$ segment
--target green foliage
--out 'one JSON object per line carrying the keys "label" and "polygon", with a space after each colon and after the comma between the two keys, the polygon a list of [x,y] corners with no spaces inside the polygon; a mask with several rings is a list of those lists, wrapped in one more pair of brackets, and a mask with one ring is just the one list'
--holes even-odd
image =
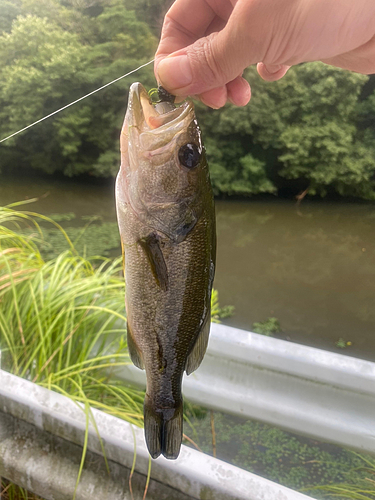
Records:
{"label": "green foliage", "polygon": [[0,32],[9,32],[11,29],[13,20],[20,14],[21,10],[21,0],[0,0]]}
{"label": "green foliage", "polygon": [[202,105],[198,106],[199,117],[205,134],[213,185],[216,193],[239,194],[274,193],[278,186],[286,184],[280,177],[291,180],[297,179],[313,194],[325,196],[330,190],[344,196],[356,196],[368,199],[375,199],[375,130],[374,126],[375,102],[374,94],[370,94],[362,107],[361,91],[368,80],[367,76],[347,72],[319,63],[309,63],[292,68],[280,82],[264,82],[257,76],[255,68],[248,68],[246,75],[252,86],[252,99],[249,106],[240,109],[229,105],[218,111],[207,110]]}
{"label": "green foliage", "polygon": [[253,323],[253,325],[252,330],[256,333],[261,334],[267,336],[273,336],[273,334],[282,332],[280,323],[277,318],[273,317],[269,317],[268,319],[262,322],[257,322]]}
{"label": "green foliage", "polygon": [[253,157],[251,153],[249,153],[241,158],[240,158],[239,162],[241,169],[241,174],[240,179],[235,180],[232,185],[234,191],[240,193],[241,191],[241,185],[243,185],[243,194],[263,193],[264,192],[272,193],[276,190],[271,181],[267,178],[265,168],[265,162]]}
{"label": "green foliage", "polygon": [[234,306],[225,306],[221,308],[219,304],[219,298],[218,291],[214,289],[212,290],[211,303],[211,321],[219,323],[221,318],[222,319],[232,316],[234,311]]}
{"label": "green foliage", "polygon": [[8,116],[8,131],[21,126],[27,121],[32,121],[37,116],[45,111],[45,104],[46,96],[52,100],[58,100],[64,93],[68,84],[82,64],[83,51],[76,36],[51,25],[44,19],[29,15],[25,17],[19,17],[13,24],[13,31],[0,37],[0,77],[2,81],[0,99],[5,104],[1,108],[1,117],[4,121]]}
{"label": "green foliage", "polygon": [[[60,105],[65,104],[65,92],[79,85],[84,68],[85,48],[81,46],[76,35],[66,32],[44,19],[29,15],[17,19],[13,24],[12,33],[0,36],[0,127],[1,135],[6,135],[17,129],[54,110]],[[50,173],[59,170],[64,170],[64,148],[70,148],[71,137],[62,134],[58,123],[63,123],[63,117],[55,121],[41,124],[21,138],[11,140],[3,147],[8,150],[9,156],[5,155],[4,163],[18,161],[37,169],[42,169]],[[80,109],[69,117],[72,123],[83,113]]]}
{"label": "green foliage", "polygon": [[336,343],[335,343],[337,347],[338,347],[343,349],[348,347],[352,345],[352,343],[351,341],[347,341],[344,339],[340,337]]}
{"label": "green foliage", "polygon": [[[266,82],[260,79],[253,66],[244,72],[252,86],[253,97],[249,106],[239,108],[229,105],[219,110],[212,110],[197,102],[197,113],[203,131],[215,194],[249,196],[261,193],[277,193],[278,189],[287,187],[294,194],[307,189],[308,194],[325,196],[330,193],[373,200],[375,196],[375,84],[369,77],[341,70],[319,63],[310,63],[294,67],[279,82]],[[172,3],[168,0],[0,0],[0,137],[4,137],[147,61],[153,57],[164,13]],[[148,67],[109,88],[2,145],[0,167],[11,169],[20,165],[49,173],[60,172],[67,176],[88,175],[106,177],[115,176],[120,161],[118,138],[125,110],[129,85],[135,78],[150,88],[155,86],[152,68]]]}
{"label": "green foliage", "polygon": [[155,36],[159,37],[161,30],[164,16],[167,11],[172,4],[174,0],[125,0],[125,4],[128,9],[136,12],[138,18],[145,21],[149,25],[153,32]]}
{"label": "green foliage", "polygon": [[264,160],[254,157],[252,153],[245,154],[245,150],[235,137],[227,137],[221,141],[219,146],[216,140],[208,136],[205,142],[213,190],[216,195],[224,193],[229,194],[244,195],[248,195],[260,193],[274,193],[276,189],[272,182],[267,178],[266,169],[266,164]]}
{"label": "green foliage", "polygon": [[[104,1],[94,13],[84,6],[63,6],[55,0],[25,0],[20,11],[22,15],[13,20],[10,32],[0,32],[0,137],[6,136],[111,80],[133,69],[151,58],[156,47],[156,41],[147,24],[138,20],[134,12],[125,9],[122,0]],[[120,161],[118,139],[122,122],[130,79],[124,79],[105,91],[38,125],[22,135],[4,143],[0,166],[10,168],[23,165],[50,173],[60,171],[69,176],[85,174],[108,177],[116,173]],[[146,68],[137,75],[148,85],[154,81],[151,68]]]}
{"label": "green foliage", "polygon": [[[293,123],[288,126],[280,136],[284,153],[278,157],[283,164],[280,174],[289,179],[300,178],[306,179],[311,194],[325,195],[329,187],[335,189],[339,194],[357,196],[373,200],[375,195],[374,171],[373,159],[375,150],[364,146],[357,128],[359,105],[359,95],[369,77],[346,72],[316,63],[313,65],[303,65],[296,69],[298,78],[310,91],[308,100],[300,102],[300,109],[304,112],[295,114]],[[320,80],[316,80],[316,69],[320,74]]]}

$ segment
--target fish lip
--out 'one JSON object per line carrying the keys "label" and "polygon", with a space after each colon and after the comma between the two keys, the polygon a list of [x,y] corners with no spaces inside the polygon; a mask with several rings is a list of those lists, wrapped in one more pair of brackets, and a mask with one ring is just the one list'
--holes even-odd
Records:
{"label": "fish lip", "polygon": [[141,127],[145,121],[143,108],[141,100],[143,96],[149,103],[149,97],[146,90],[140,82],[136,82],[131,85],[129,92],[128,109],[130,116],[131,125],[137,127]]}
{"label": "fish lip", "polygon": [[[152,129],[148,126],[145,116],[145,111],[149,113],[155,113],[155,108],[151,101],[147,92],[140,82],[134,82],[131,86],[129,92],[128,110],[130,111],[130,119],[131,125],[136,127],[140,131],[145,129],[149,132],[162,132],[168,128],[173,126],[177,123],[185,118],[193,108],[193,103],[189,100],[176,109],[181,111],[172,120],[167,122],[159,127]],[[166,112],[159,115],[167,115],[170,113],[175,113],[176,110]],[[148,110],[144,108],[147,106]]]}

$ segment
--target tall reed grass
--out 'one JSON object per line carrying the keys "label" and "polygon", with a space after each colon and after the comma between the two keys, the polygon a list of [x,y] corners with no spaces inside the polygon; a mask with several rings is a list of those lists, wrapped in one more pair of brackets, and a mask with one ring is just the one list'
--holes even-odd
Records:
{"label": "tall reed grass", "polygon": [[356,453],[354,454],[362,461],[363,466],[355,470],[362,475],[355,483],[342,483],[317,486],[309,491],[310,493],[319,492],[324,496],[322,497],[327,499],[354,500],[375,500],[375,458],[370,456],[366,456]]}
{"label": "tall reed grass", "polygon": [[[143,394],[111,380],[111,370],[130,361],[126,349],[124,306],[124,284],[122,276],[121,259],[111,260],[99,257],[88,259],[78,255],[63,228],[53,221],[40,215],[7,207],[0,207],[0,347],[2,351],[2,368],[27,379],[122,418],[137,425],[142,425]],[[52,224],[64,234],[68,249],[53,260],[45,261],[38,246],[43,242],[43,227],[47,224]],[[24,231],[32,227],[33,233]]]}
{"label": "tall reed grass", "polygon": [[[121,384],[111,377],[113,369],[130,362],[126,346],[124,306],[124,284],[121,259],[110,260],[100,257],[88,259],[78,255],[64,229],[54,221],[44,216],[30,212],[16,210],[17,206],[0,207],[0,349],[2,353],[2,368],[12,373],[68,396],[81,405],[86,414],[86,421],[93,420],[90,405],[139,426],[143,425],[143,393]],[[52,224],[65,237],[67,250],[51,260],[45,260],[39,248],[48,246],[42,228]],[[3,483],[1,488],[5,499],[37,498],[15,485]],[[88,435],[87,426],[81,464],[77,479],[77,486],[82,472]]]}
{"label": "tall reed grass", "polygon": [[[124,284],[121,258],[113,260],[101,257],[86,258],[78,255],[66,232],[57,222],[42,215],[27,211],[16,210],[20,204],[0,208],[0,348],[2,352],[2,368],[12,373],[91,405],[138,425],[142,425],[143,413],[143,393],[132,389],[111,379],[112,369],[130,362],[126,344],[124,297]],[[53,225],[65,238],[67,250],[51,260],[45,260],[40,250],[50,243],[44,239],[43,229]],[[214,290],[212,298],[212,319],[216,321],[228,312],[219,308],[218,295]]]}
{"label": "tall reed grass", "polygon": [[[113,260],[101,257],[86,258],[78,254],[65,230],[56,221],[42,215],[27,211],[19,211],[20,204],[0,208],[0,349],[2,353],[2,368],[12,373],[65,395],[80,403],[89,420],[92,406],[139,426],[143,426],[143,392],[125,386],[112,377],[113,370],[130,362],[126,342],[124,295],[124,284],[121,258]],[[67,248],[55,258],[48,260],[43,256],[54,254],[48,247],[48,229],[52,226],[63,235]],[[218,301],[218,294],[214,290],[212,298],[212,317],[214,321],[232,312],[227,308],[221,311]],[[10,498],[34,498],[21,488],[6,484],[6,495]],[[77,485],[85,459],[83,454]]]}

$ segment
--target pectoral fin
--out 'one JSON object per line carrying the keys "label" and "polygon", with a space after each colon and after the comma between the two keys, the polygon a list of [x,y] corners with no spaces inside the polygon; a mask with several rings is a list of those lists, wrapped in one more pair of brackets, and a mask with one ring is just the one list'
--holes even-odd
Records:
{"label": "pectoral fin", "polygon": [[198,368],[202,361],[207,348],[208,341],[210,329],[211,319],[211,312],[210,307],[204,321],[200,332],[198,336],[195,344],[192,350],[187,359],[185,370],[188,376],[190,374]]}
{"label": "pectoral fin", "polygon": [[168,273],[167,268],[162,251],[160,245],[160,241],[158,235],[154,233],[150,233],[147,237],[139,241],[139,243],[145,252],[150,264],[152,272],[158,284],[163,291],[167,291],[168,287]]}
{"label": "pectoral fin", "polygon": [[127,342],[128,350],[131,360],[132,361],[134,365],[143,370],[144,369],[144,365],[140,351],[136,345],[136,344],[133,338],[130,326],[128,321],[127,326]]}

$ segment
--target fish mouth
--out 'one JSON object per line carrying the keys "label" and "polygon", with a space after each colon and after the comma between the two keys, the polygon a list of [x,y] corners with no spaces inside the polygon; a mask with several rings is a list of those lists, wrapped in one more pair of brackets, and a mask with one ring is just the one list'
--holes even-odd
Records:
{"label": "fish mouth", "polygon": [[191,102],[187,102],[177,107],[173,104],[169,102],[152,103],[147,92],[141,83],[135,82],[130,86],[128,109],[130,112],[130,121],[129,125],[135,126],[140,132],[151,131],[172,126],[174,121],[181,121],[189,112],[193,106]]}

